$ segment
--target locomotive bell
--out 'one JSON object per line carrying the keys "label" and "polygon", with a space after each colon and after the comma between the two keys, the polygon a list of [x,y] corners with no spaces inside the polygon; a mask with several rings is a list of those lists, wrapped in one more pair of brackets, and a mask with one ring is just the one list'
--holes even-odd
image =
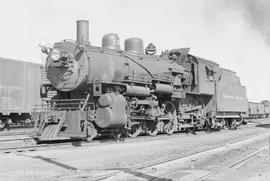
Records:
{"label": "locomotive bell", "polygon": [[138,54],[142,54],[144,53],[144,49],[143,40],[139,38],[129,38],[127,39],[126,39],[124,43],[125,45],[125,51]]}
{"label": "locomotive bell", "polygon": [[120,50],[120,40],[118,35],[114,33],[111,33],[104,35],[102,39],[102,48],[112,49],[119,50]]}

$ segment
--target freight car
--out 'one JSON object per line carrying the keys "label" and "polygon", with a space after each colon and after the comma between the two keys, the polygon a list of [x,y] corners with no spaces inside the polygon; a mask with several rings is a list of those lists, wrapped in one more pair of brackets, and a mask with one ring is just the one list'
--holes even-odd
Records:
{"label": "freight car", "polygon": [[263,101],[259,103],[252,102],[248,102],[248,115],[249,119],[253,119],[269,117],[270,111],[269,101],[265,101],[267,100]]}
{"label": "freight car", "polygon": [[253,119],[260,118],[264,116],[264,105],[260,103],[250,102],[248,102],[248,110],[249,118]]}
{"label": "freight car", "polygon": [[245,87],[241,85],[240,80],[234,72],[220,68],[217,63],[189,54],[189,48],[168,50],[159,55],[155,55],[156,47],[150,43],[144,52],[143,41],[138,38],[130,38],[126,40],[124,50],[120,49],[118,34],[106,34],[102,40],[102,47],[90,46],[88,31],[88,20],[77,21],[77,41],[66,40],[55,43],[53,48],[43,46],[42,51],[47,54],[46,67],[47,76],[53,88],[57,89],[57,94],[40,107],[44,110],[34,113],[35,120],[40,123],[36,131],[37,140],[52,140],[62,136],[83,138],[90,140],[100,135],[109,134],[116,136],[124,134],[131,137],[135,137],[142,133],[153,136],[161,132],[172,134],[177,131],[194,131],[200,129],[219,129],[223,127],[234,128],[246,118],[247,102]]}
{"label": "freight car", "polygon": [[270,101],[266,100],[264,100],[260,102],[264,105],[264,109],[265,117],[268,118],[270,114]]}
{"label": "freight car", "polygon": [[1,128],[3,128],[8,121],[11,125],[18,126],[27,125],[32,124],[32,119],[31,112],[34,105],[39,103],[39,87],[41,83],[41,79],[40,76],[42,71],[40,65],[38,64],[20,61],[0,57],[0,114]]}

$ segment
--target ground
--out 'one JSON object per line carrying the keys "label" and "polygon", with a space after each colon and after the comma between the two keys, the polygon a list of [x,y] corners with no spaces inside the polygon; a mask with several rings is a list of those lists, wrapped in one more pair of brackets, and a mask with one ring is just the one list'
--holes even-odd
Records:
{"label": "ground", "polygon": [[[257,126],[254,122],[237,130],[225,130],[209,133],[201,131],[195,135],[182,133],[169,136],[163,135],[149,139],[127,140],[110,143],[101,143],[88,146],[73,146],[47,149],[30,152],[16,152],[5,154],[0,154],[0,180],[31,180],[35,181],[60,180],[95,180],[103,178],[106,180],[195,180],[214,169],[225,166],[253,152],[257,149],[268,145],[268,133],[270,137],[270,120],[262,120],[264,124]],[[202,180],[270,180],[270,162],[268,150],[266,150],[257,155],[243,164],[232,169],[226,169]],[[203,154],[174,161],[156,165],[162,161],[167,161],[209,148],[254,136],[260,134],[264,136],[241,145],[235,146],[232,145],[212,153]],[[105,175],[115,173],[115,176],[106,178]]]}

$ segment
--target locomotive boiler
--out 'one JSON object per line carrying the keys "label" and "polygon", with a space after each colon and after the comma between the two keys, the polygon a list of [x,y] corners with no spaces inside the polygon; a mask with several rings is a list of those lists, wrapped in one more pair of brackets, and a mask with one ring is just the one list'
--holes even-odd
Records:
{"label": "locomotive boiler", "polygon": [[[188,54],[189,49],[176,49],[165,51],[160,55],[155,55],[156,47],[151,43],[144,49],[143,40],[139,38],[129,38],[125,40],[124,51],[120,47],[120,40],[117,34],[112,33],[104,35],[101,48],[91,45],[89,39],[89,22],[85,20],[77,21],[77,41],[66,40],[55,43],[53,48],[43,47],[41,51],[48,55],[46,62],[46,69],[47,77],[53,87],[57,90],[57,94],[51,100],[47,100],[41,107],[43,111],[37,111],[33,114],[36,120],[36,135],[39,140],[47,140],[56,139],[63,136],[68,137],[83,138],[90,140],[100,135],[108,134],[118,137],[124,134],[131,137],[135,137],[143,133],[153,136],[160,132],[171,134],[176,131],[202,129],[206,127],[210,128],[222,128],[225,124],[225,118],[229,118],[229,126],[235,120],[242,120],[245,107],[236,108],[232,111],[218,108],[217,100],[229,98],[239,105],[246,102],[245,88],[241,86],[235,74],[226,74],[224,70],[218,69],[217,63]],[[236,83],[228,86],[229,90],[217,95],[216,91],[221,89],[225,76],[225,82],[228,76]],[[234,93],[233,89],[240,89],[236,95],[226,95]]]}

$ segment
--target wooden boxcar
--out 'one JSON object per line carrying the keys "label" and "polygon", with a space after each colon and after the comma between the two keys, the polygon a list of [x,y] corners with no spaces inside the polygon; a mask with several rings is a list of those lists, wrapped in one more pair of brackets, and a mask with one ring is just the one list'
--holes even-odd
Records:
{"label": "wooden boxcar", "polygon": [[270,101],[266,100],[264,100],[260,102],[264,105],[265,117],[269,117],[270,113]]}
{"label": "wooden boxcar", "polygon": [[33,63],[9,59],[0,57],[0,117],[1,123],[8,121],[14,124],[19,124],[31,123],[31,112],[34,105],[39,103],[40,92],[41,76],[41,65]]}
{"label": "wooden boxcar", "polygon": [[260,103],[250,102],[248,102],[248,110],[249,118],[260,118],[265,117],[265,108],[264,104]]}

